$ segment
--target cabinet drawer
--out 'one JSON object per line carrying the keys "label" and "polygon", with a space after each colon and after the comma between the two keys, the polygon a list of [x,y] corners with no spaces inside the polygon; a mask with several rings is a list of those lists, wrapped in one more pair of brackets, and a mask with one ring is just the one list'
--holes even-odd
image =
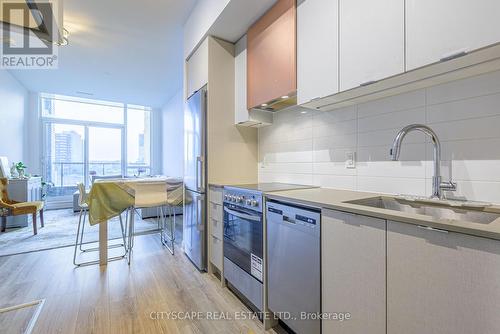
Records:
{"label": "cabinet drawer", "polygon": [[214,219],[210,219],[211,227],[211,235],[217,238],[222,240],[223,236],[223,221],[221,221]]}
{"label": "cabinet drawer", "polygon": [[211,257],[211,262],[220,270],[222,270],[223,254],[223,241],[213,236],[211,236],[211,244],[212,248]]}
{"label": "cabinet drawer", "polygon": [[223,201],[223,188],[219,187],[215,187],[211,186],[209,189],[209,201],[216,204],[222,205]]}
{"label": "cabinet drawer", "polygon": [[221,222],[223,221],[222,206],[222,205],[217,204],[213,203],[209,203],[209,207],[210,219],[214,219]]}

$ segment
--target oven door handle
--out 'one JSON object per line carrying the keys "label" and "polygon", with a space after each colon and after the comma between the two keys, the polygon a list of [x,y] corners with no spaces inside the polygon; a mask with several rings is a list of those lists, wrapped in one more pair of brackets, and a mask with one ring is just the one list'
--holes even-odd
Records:
{"label": "oven door handle", "polygon": [[257,216],[254,216],[242,213],[229,209],[226,207],[224,207],[224,211],[228,213],[229,214],[233,215],[236,217],[243,219],[259,222],[261,221],[261,218]]}

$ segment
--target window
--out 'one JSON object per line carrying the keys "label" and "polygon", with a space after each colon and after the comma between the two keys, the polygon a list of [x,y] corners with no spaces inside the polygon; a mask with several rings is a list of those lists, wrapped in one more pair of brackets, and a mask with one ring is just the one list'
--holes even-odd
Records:
{"label": "window", "polygon": [[48,201],[69,202],[72,195],[77,189],[76,185],[81,182],[89,187],[94,176],[143,176],[151,174],[151,109],[147,107],[94,100],[43,94],[40,99],[41,112],[44,129],[44,143],[43,160],[45,180],[52,184],[48,192]]}
{"label": "window", "polygon": [[50,123],[45,125],[45,160],[47,164],[45,167],[45,179],[58,186],[50,187],[47,195],[54,197],[67,196],[74,192],[74,188],[77,183],[84,183],[84,157],[85,127],[77,125]]}
{"label": "window", "polygon": [[43,95],[41,105],[42,113],[42,117],[48,117],[57,119],[61,119],[81,121],[89,121],[105,123],[120,124],[124,124],[124,106],[123,104],[77,98],[73,98],[55,95]]}

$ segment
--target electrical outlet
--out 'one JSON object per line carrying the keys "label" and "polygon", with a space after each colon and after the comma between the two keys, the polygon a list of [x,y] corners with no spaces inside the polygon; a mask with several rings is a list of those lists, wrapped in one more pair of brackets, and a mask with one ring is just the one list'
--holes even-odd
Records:
{"label": "electrical outlet", "polygon": [[355,169],[356,167],[355,152],[351,151],[347,151],[349,152],[346,152],[345,157],[346,162],[345,163],[347,169]]}

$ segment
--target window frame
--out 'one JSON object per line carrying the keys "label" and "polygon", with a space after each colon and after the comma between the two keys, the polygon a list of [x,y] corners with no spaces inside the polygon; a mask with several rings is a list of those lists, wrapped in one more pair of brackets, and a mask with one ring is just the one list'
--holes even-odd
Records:
{"label": "window frame", "polygon": [[[148,164],[140,167],[147,169],[152,173],[153,152],[152,137],[153,109],[150,107],[121,103],[123,116],[123,123],[115,123],[91,121],[79,120],[75,120],[44,115],[42,109],[42,103],[43,99],[58,99],[48,94],[40,94],[38,98],[38,106],[40,122],[42,129],[41,133],[42,137],[41,144],[42,166],[42,174],[46,180],[47,174],[47,152],[45,152],[47,141],[47,135],[45,130],[48,125],[53,124],[74,125],[83,126],[85,130],[84,153],[84,182],[86,187],[90,186],[88,178],[89,170],[89,127],[112,128],[121,130],[121,174],[128,177],[128,169],[138,167],[128,163],[128,141],[127,137],[128,121],[128,108],[138,110],[138,106],[144,109],[140,109],[150,113],[149,122],[149,138],[150,136],[149,155],[150,159]],[[120,103],[116,103],[98,100],[74,98],[70,96],[60,96],[61,98],[80,103],[85,103],[120,106]]]}

